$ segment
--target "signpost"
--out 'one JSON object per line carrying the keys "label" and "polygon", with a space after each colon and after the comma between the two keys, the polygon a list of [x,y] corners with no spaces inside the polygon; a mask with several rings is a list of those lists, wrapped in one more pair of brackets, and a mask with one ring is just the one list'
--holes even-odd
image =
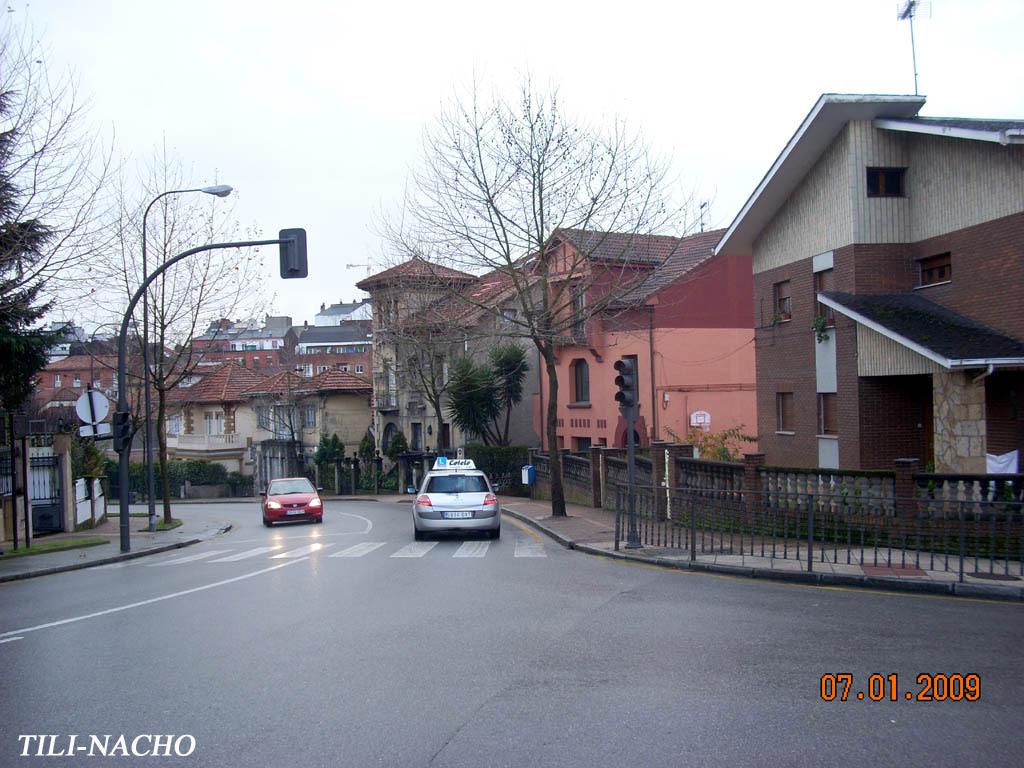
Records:
{"label": "signpost", "polygon": [[83,424],[79,429],[81,437],[92,437],[96,439],[109,439],[113,436],[110,423],[103,423],[110,411],[110,402],[103,393],[93,389],[91,383],[78,399],[75,406],[76,413]]}

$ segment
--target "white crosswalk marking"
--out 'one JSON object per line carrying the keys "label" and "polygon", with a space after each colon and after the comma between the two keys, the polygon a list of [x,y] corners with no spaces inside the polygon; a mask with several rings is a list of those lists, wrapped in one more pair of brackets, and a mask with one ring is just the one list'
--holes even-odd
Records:
{"label": "white crosswalk marking", "polygon": [[235,562],[253,557],[280,549],[282,545],[269,546],[259,547],[236,554],[211,560],[210,562]]}
{"label": "white crosswalk marking", "polygon": [[305,556],[324,549],[334,546],[334,543],[327,543],[315,542],[311,544],[273,556],[269,559],[291,559]]}
{"label": "white crosswalk marking", "polygon": [[514,558],[542,558],[547,556],[542,542],[529,538],[517,538],[515,541]]}
{"label": "white crosswalk marking", "polygon": [[329,557],[336,558],[338,557],[351,558],[361,557],[379,548],[384,546],[387,542],[364,542],[349,547],[339,552],[332,553]]}
{"label": "white crosswalk marking", "polygon": [[391,555],[392,558],[417,558],[423,556],[436,546],[438,542],[412,542]]}
{"label": "white crosswalk marking", "polygon": [[489,541],[465,541],[452,556],[456,558],[481,558],[486,556],[490,543]]}
{"label": "white crosswalk marking", "polygon": [[154,563],[148,563],[148,567],[155,567],[180,564],[200,560],[229,552],[232,550],[214,550],[158,562]]}

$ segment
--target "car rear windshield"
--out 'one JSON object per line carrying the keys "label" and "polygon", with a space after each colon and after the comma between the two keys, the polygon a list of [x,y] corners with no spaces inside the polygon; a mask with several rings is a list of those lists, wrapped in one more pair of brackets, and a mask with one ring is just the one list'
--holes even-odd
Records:
{"label": "car rear windshield", "polygon": [[308,479],[292,479],[290,480],[280,480],[272,481],[269,488],[268,493],[272,495],[277,495],[297,493],[313,493],[315,489]]}
{"label": "car rear windshield", "polygon": [[426,491],[437,493],[485,493],[489,491],[484,475],[453,475],[437,476],[430,478]]}

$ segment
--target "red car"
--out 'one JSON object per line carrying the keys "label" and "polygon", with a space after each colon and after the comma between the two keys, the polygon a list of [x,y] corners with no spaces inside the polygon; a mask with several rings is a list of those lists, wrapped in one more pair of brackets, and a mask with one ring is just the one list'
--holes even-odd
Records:
{"label": "red car", "polygon": [[318,492],[323,489],[315,488],[307,478],[282,478],[271,481],[266,492],[260,494],[264,497],[262,504],[263,524],[269,527],[275,522],[301,520],[307,520],[317,523],[323,523],[323,503]]}

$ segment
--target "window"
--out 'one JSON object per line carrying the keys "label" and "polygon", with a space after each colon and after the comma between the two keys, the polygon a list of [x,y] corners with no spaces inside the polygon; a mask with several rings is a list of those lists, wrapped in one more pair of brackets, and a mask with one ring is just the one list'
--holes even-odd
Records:
{"label": "window", "polygon": [[919,260],[920,272],[919,286],[924,286],[933,285],[950,281],[952,277],[951,260],[951,253],[942,254]]}
{"label": "window", "polygon": [[827,269],[814,273],[814,285],[816,305],[816,316],[825,318],[826,326],[830,327],[834,327],[835,323],[834,313],[833,309],[817,301],[817,294],[834,291],[834,273],[832,269]]}
{"label": "window", "polygon": [[776,394],[777,418],[777,432],[794,432],[794,398],[792,392],[780,392]]}
{"label": "window", "polygon": [[411,423],[411,438],[410,450],[414,451],[418,451],[422,450],[422,423]]}
{"label": "window", "polygon": [[102,388],[102,382],[100,378],[98,378],[93,381],[92,387],[97,390]]}
{"label": "window", "polygon": [[81,387],[81,379],[80,375],[75,375],[73,381],[73,385],[76,389],[77,388]]}
{"label": "window", "polygon": [[502,314],[505,321],[509,324],[514,323],[517,317],[517,310],[514,308],[506,308],[502,310]]}
{"label": "window", "polygon": [[[364,366],[361,364],[357,364],[355,367],[355,373],[360,374],[364,372]],[[447,383],[447,363],[444,363],[445,369],[444,382]]]}
{"label": "window", "polygon": [[269,430],[270,428],[270,415],[268,406],[256,406],[257,424],[259,428]]}
{"label": "window", "polygon": [[223,412],[206,412],[204,415],[206,427],[206,434],[211,436],[224,434]]}
{"label": "window", "polygon": [[341,365],[340,367],[340,371],[345,372],[349,372],[349,366],[347,365]]}
{"label": "window", "polygon": [[304,429],[316,428],[316,405],[307,405],[303,406],[302,415],[302,425]]}
{"label": "window", "polygon": [[905,197],[904,183],[905,168],[874,168],[868,167],[866,177],[867,197]]}
{"label": "window", "polygon": [[166,434],[170,436],[181,434],[181,427],[182,423],[181,414],[170,414],[166,420]]}
{"label": "window", "polygon": [[330,369],[330,366],[326,365],[318,365],[317,368],[317,374],[322,373]]}
{"label": "window", "polygon": [[53,378],[53,385],[56,389],[61,387],[61,378],[60,374],[55,374]]}
{"label": "window", "polygon": [[259,356],[254,356],[252,359],[252,367],[254,368],[258,368],[260,360]]}
{"label": "window", "polygon": [[774,321],[781,321],[790,320],[792,316],[791,303],[791,284],[789,280],[774,284],[773,291]]}
{"label": "window", "polygon": [[572,288],[572,309],[573,335],[578,338],[584,337],[586,333],[586,327],[584,311],[585,309],[585,290],[583,286],[577,283]]}
{"label": "window", "polygon": [[818,393],[818,435],[834,435],[838,434],[837,416],[837,395],[834,393]]}
{"label": "window", "polygon": [[426,493],[486,493],[490,490],[483,475],[444,474],[446,475],[435,475],[429,479]]}
{"label": "window", "polygon": [[573,401],[576,403],[590,403],[589,382],[589,369],[587,361],[582,359],[577,359],[572,364],[573,386]]}
{"label": "window", "polygon": [[591,446],[591,439],[588,437],[578,437],[573,439],[575,452],[586,452],[590,450]]}

